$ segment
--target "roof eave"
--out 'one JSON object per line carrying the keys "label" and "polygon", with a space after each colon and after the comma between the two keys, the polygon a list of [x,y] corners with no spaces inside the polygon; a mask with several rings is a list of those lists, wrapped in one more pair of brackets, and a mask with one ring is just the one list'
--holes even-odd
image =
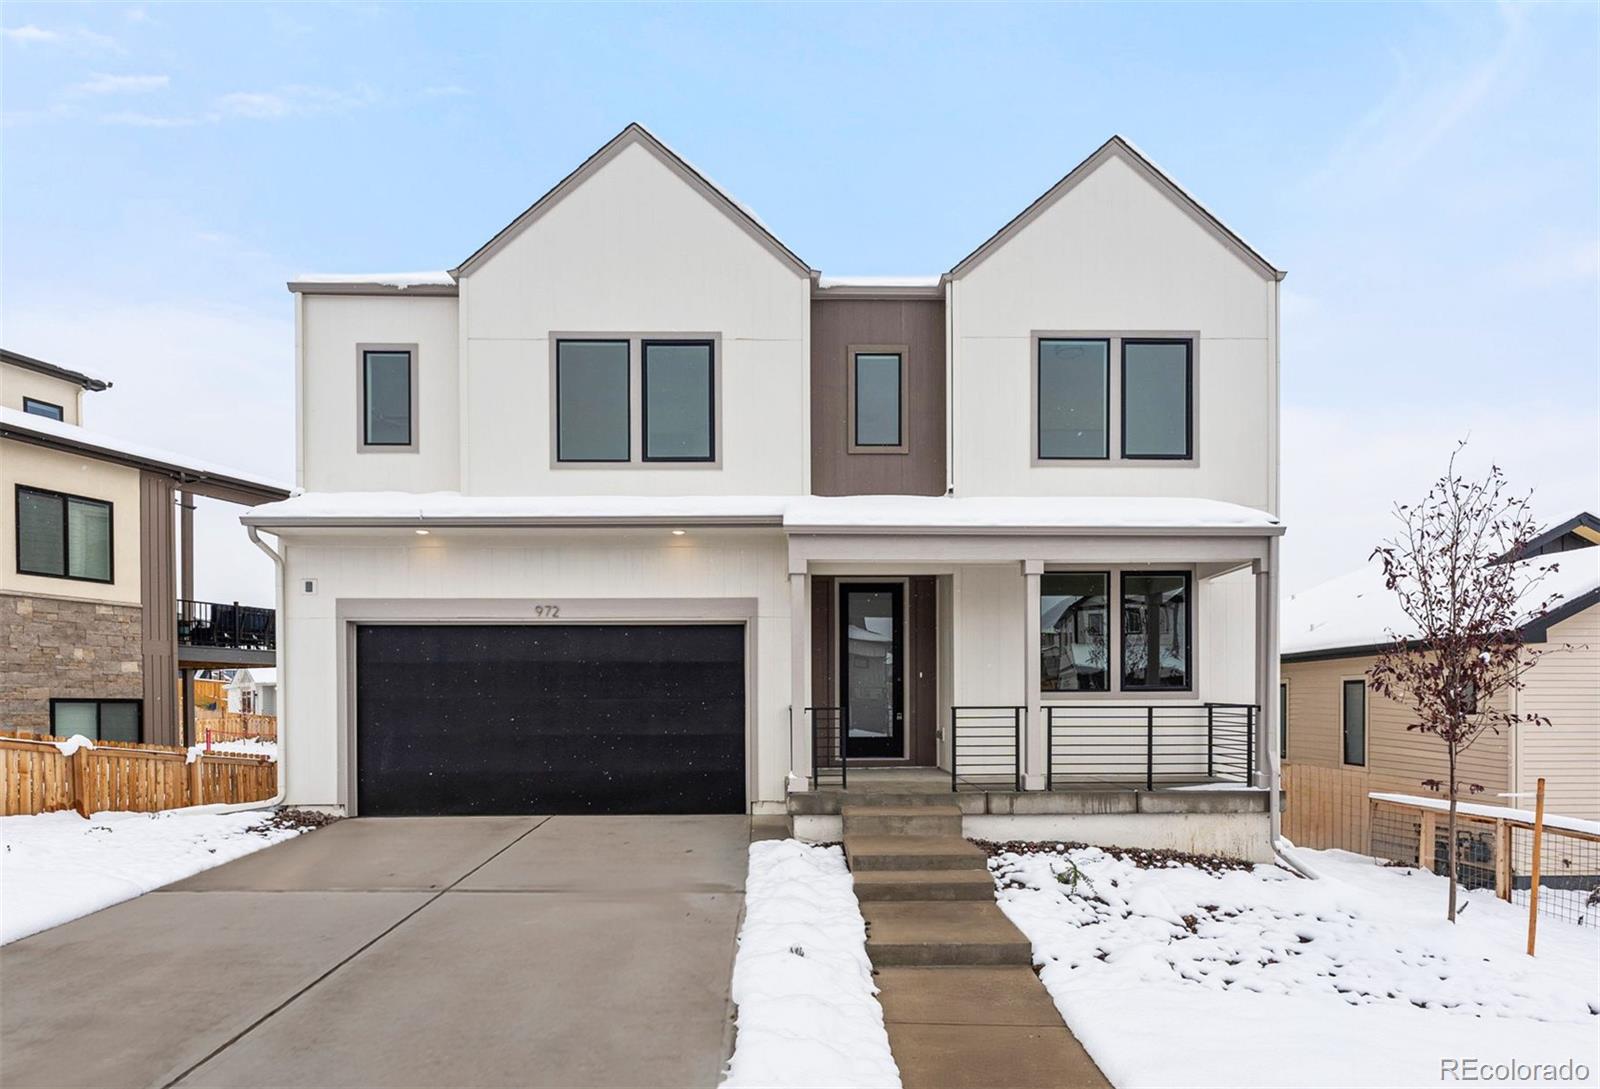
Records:
{"label": "roof eave", "polygon": [[402,285],[375,281],[365,282],[288,281],[287,286],[288,292],[307,295],[358,296],[397,296],[402,295],[440,297],[453,297],[459,295],[459,286],[455,284],[424,284]]}
{"label": "roof eave", "polygon": [[290,496],[289,489],[171,462],[125,453],[94,444],[17,428],[0,422],[0,437],[88,457],[170,477],[181,485],[192,485],[203,494],[217,492],[219,498],[242,503],[263,503],[283,500]]}
{"label": "roof eave", "polygon": [[0,361],[52,377],[78,384],[87,391],[96,392],[112,388],[112,382],[95,377],[10,350],[0,349]]}

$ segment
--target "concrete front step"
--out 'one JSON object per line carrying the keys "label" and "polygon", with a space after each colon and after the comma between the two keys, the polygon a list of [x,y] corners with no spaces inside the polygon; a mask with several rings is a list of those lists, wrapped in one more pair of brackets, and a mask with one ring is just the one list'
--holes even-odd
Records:
{"label": "concrete front step", "polygon": [[993,901],[995,890],[994,882],[987,870],[968,869],[942,870],[870,870],[853,873],[854,891],[859,901]]}
{"label": "concrete front step", "polygon": [[925,870],[987,870],[987,857],[979,847],[957,836],[861,835],[845,834],[844,846],[849,866],[853,872]]}
{"label": "concrete front step", "polygon": [[962,832],[962,811],[955,805],[872,806],[850,805],[842,808],[843,835],[882,836],[895,835],[960,837]]}
{"label": "concrete front step", "polygon": [[988,902],[866,902],[860,907],[868,929],[867,952],[875,967],[908,966],[1031,965],[1031,944],[992,901]]}

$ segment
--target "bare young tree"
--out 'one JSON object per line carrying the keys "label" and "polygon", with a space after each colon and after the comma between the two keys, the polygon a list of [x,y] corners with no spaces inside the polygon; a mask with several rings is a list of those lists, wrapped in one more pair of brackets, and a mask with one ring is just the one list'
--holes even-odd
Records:
{"label": "bare young tree", "polygon": [[[1483,479],[1468,480],[1455,469],[1464,441],[1451,456],[1447,469],[1418,504],[1395,506],[1400,532],[1373,550],[1383,567],[1386,587],[1396,595],[1407,630],[1387,632],[1393,643],[1381,653],[1369,674],[1375,691],[1410,706],[1417,719],[1406,728],[1437,737],[1444,748],[1448,778],[1423,781],[1426,788],[1447,793],[1448,919],[1454,923],[1457,912],[1457,809],[1461,789],[1478,794],[1483,786],[1462,782],[1458,771],[1463,753],[1482,736],[1519,725],[1549,725],[1543,716],[1515,713],[1501,696],[1523,686],[1522,674],[1542,652],[1524,644],[1522,629],[1548,612],[1561,595],[1539,596],[1539,584],[1558,566],[1521,558],[1538,530],[1530,512],[1530,494],[1510,495],[1503,472],[1494,465]],[[1421,858],[1421,864],[1431,868],[1432,858]]]}

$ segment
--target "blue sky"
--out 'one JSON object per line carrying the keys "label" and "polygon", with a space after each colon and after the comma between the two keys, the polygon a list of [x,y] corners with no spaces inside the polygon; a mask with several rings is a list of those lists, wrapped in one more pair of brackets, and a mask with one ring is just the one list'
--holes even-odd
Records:
{"label": "blue sky", "polygon": [[[437,269],[457,263],[631,119],[642,121],[754,209],[807,261],[829,273],[930,273],[945,270],[1115,131],[1129,138],[1290,275],[1283,285],[1285,583],[1295,589],[1358,564],[1386,529],[1389,504],[1417,493],[1463,435],[1478,461],[1499,460],[1551,518],[1600,502],[1600,286],[1600,6],[1312,5],[901,6],[9,5],[4,10],[0,187],[0,329],[6,346],[111,377],[117,388],[90,399],[94,427],[290,478],[292,307],[282,284],[297,272]],[[202,592],[268,594],[269,578],[222,510],[205,517]]]}

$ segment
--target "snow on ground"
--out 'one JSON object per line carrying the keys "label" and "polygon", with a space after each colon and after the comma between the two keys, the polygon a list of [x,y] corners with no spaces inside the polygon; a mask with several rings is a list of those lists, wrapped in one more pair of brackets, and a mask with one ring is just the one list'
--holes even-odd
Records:
{"label": "snow on ground", "polygon": [[792,839],[751,844],[744,917],[732,979],[732,997],[737,1006],[737,1039],[723,1087],[899,1087],[899,1072],[891,1053],[865,947],[865,926],[841,848],[808,846]]}
{"label": "snow on ground", "polygon": [[[1174,862],[1144,870],[1094,847],[1055,853],[1003,854],[991,862],[1002,909],[1031,940],[1042,979],[1065,1019],[1110,1080],[1121,1089],[1149,1086],[1422,1086],[1451,1080],[1442,1061],[1584,1063],[1594,1078],[1600,1061],[1600,928],[1540,920],[1538,957],[1525,956],[1526,913],[1483,893],[1470,893],[1457,925],[1444,921],[1445,880],[1423,871],[1379,866],[1372,859],[1339,851],[1302,851],[1325,878],[1311,882],[1270,866],[1214,873]],[[1521,1084],[1537,1077],[1527,1073],[1483,1084]]]}
{"label": "snow on ground", "polygon": [[101,909],[298,835],[298,828],[264,828],[268,813],[260,811],[225,814],[172,811],[153,813],[102,812],[86,819],[71,810],[34,815],[0,817],[0,944],[7,943]]}

